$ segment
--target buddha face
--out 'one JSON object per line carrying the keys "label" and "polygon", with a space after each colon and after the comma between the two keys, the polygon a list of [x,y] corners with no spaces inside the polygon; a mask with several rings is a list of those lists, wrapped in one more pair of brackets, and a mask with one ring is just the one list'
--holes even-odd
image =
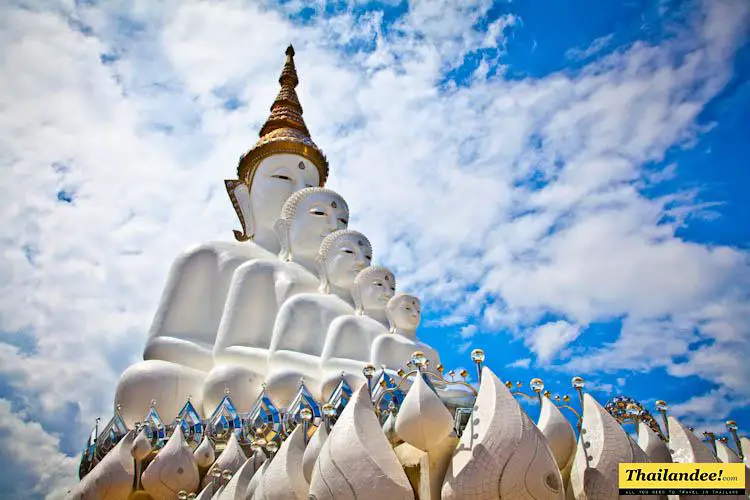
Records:
{"label": "buddha face", "polygon": [[322,240],[328,235],[337,230],[346,229],[349,215],[347,206],[342,197],[328,190],[322,190],[314,192],[301,200],[292,219],[289,223],[289,246],[293,256],[299,256],[307,258],[314,258],[318,253]]}
{"label": "buddha face", "polygon": [[358,284],[359,290],[361,307],[366,311],[379,310],[384,310],[389,300],[394,296],[396,288],[395,278],[391,272],[385,269],[380,269],[369,274],[364,282]]}
{"label": "buddha face", "polygon": [[421,320],[421,305],[419,300],[415,297],[408,295],[402,295],[394,299],[394,303],[389,304],[388,309],[388,317],[393,327],[403,330],[410,331],[416,330]]}
{"label": "buddha face", "polygon": [[250,201],[254,227],[255,231],[259,226],[271,228],[278,217],[284,203],[291,194],[306,187],[315,187],[319,185],[319,173],[317,168],[308,160],[300,156],[291,154],[281,154],[272,156],[263,160],[257,168],[253,177],[250,193]]}
{"label": "buddha face", "polygon": [[357,275],[365,268],[370,265],[372,258],[372,252],[369,242],[360,234],[353,232],[337,239],[333,246],[328,250],[325,265],[328,282],[339,287],[350,290]]}

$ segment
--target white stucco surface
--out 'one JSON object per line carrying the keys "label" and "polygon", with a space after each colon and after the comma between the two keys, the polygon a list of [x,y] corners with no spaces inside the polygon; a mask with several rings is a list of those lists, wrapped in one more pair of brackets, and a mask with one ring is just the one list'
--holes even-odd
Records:
{"label": "white stucco surface", "polygon": [[209,469],[202,482],[202,487],[213,481],[212,472],[217,469],[223,473],[225,471],[235,474],[245,462],[247,458],[240,446],[235,434],[233,432],[228,441],[226,446],[214,463]]}
{"label": "white stucco surface", "polygon": [[176,363],[160,360],[147,360],[132,365],[125,370],[121,376],[115,391],[115,403],[121,404],[121,414],[125,423],[131,429],[136,421],[142,421],[151,406],[151,401],[155,400],[157,410],[166,423],[171,423],[190,397],[196,409],[200,412],[203,407],[202,400],[203,384],[207,373]]}
{"label": "white stucco surface", "polygon": [[[584,394],[582,431],[578,444],[571,472],[569,494],[574,498],[617,498],[619,480],[618,471],[619,463],[634,463],[647,462],[648,458],[645,453],[630,437],[613,417],[589,394]],[[634,495],[634,499],[640,498]]]}
{"label": "white stucco surface", "polygon": [[649,426],[642,422],[640,422],[638,426],[638,444],[640,447],[646,454],[651,462],[660,463],[670,463],[672,460],[667,444],[659,438],[659,437]]}
{"label": "white stucco surface", "polygon": [[528,417],[510,392],[491,370],[485,367],[482,372],[482,379],[474,410],[455,451],[446,475],[442,491],[442,498],[446,500],[459,499],[486,500],[500,498],[564,499],[563,482],[552,451],[540,431]]}
{"label": "white stucco surface", "polygon": [[405,396],[398,413],[395,424],[395,431],[400,438],[415,447],[423,451],[427,451],[444,441],[453,430],[453,417],[434,391],[430,388],[421,375],[415,376],[415,381]]}
{"label": "white stucco surface", "polygon": [[693,432],[688,429],[675,417],[669,415],[668,419],[669,431],[669,446],[673,461],[679,463],[693,463],[697,462],[706,463],[714,463],[718,460],[709,449]]}
{"label": "white stucco surface", "polygon": [[354,395],[344,410],[325,443],[313,471],[309,493],[317,499],[353,500],[414,499],[410,484],[382,430],[369,400],[367,388],[362,386]]}
{"label": "white stucco surface", "polygon": [[572,462],[575,450],[576,442],[576,436],[574,431],[567,418],[563,415],[561,411],[549,398],[543,397],[540,414],[538,419],[537,426],[545,437],[549,444],[559,468],[563,471],[570,466]]}
{"label": "white stucco surface", "polygon": [[307,500],[308,485],[303,473],[303,457],[305,449],[303,427],[299,424],[284,441],[281,447],[271,461],[261,479],[258,487],[254,495],[254,500]]}
{"label": "white stucco surface", "polygon": [[184,439],[181,428],[177,427],[167,442],[148,466],[142,475],[142,482],[144,490],[155,500],[173,500],[178,492],[182,490],[192,493],[198,489],[200,480],[198,466],[191,449]]}
{"label": "white stucco surface", "polygon": [[328,437],[328,432],[325,425],[321,424],[310,439],[305,449],[303,457],[303,475],[307,483],[310,483],[314,466],[319,454]]}
{"label": "white stucco surface", "polygon": [[127,500],[132,489],[134,473],[134,461],[130,451],[132,444],[136,437],[135,431],[131,430],[103,459],[100,463],[95,466],[71,491],[67,498],[69,500],[97,500],[101,499],[112,500]]}
{"label": "white stucco surface", "polygon": [[207,436],[204,436],[202,440],[194,451],[194,457],[199,468],[200,469],[208,469],[213,463],[215,459],[215,451],[211,442]]}

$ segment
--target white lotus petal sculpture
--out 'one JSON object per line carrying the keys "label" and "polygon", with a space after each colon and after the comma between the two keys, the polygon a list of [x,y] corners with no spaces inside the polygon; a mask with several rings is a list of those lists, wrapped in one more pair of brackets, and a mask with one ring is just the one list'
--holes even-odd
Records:
{"label": "white lotus petal sculpture", "polygon": [[693,432],[688,429],[676,418],[670,415],[668,418],[669,434],[669,446],[673,461],[679,463],[713,463],[717,462],[717,458],[709,449]]}
{"label": "white lotus petal sculpture", "polygon": [[429,387],[422,375],[418,374],[402,403],[396,419],[395,428],[396,433],[402,440],[423,451],[427,451],[445,440],[453,428],[453,417],[434,391]]}
{"label": "white lotus petal sculpture", "polygon": [[387,416],[385,421],[382,426],[384,434],[393,447],[395,447],[404,442],[399,436],[396,431],[396,415],[391,412]]}
{"label": "white lotus petal sculpture", "polygon": [[209,483],[204,487],[196,497],[196,500],[211,500],[214,495],[214,488],[213,483]]}
{"label": "white lotus petal sculpture", "polygon": [[567,419],[556,405],[548,397],[542,397],[542,404],[537,426],[545,437],[552,451],[564,482],[567,485],[569,478],[570,471],[575,454],[576,438],[575,432]]}
{"label": "white lotus petal sculpture", "polygon": [[206,436],[204,436],[201,442],[195,450],[194,455],[197,464],[200,469],[207,469],[215,462],[215,451],[210,439]]}
{"label": "white lotus petal sculpture", "polygon": [[148,437],[146,432],[146,428],[144,427],[137,436],[132,443],[130,448],[130,452],[134,459],[139,462],[145,459],[149,454],[152,450],[151,442]]}
{"label": "white lotus petal sculpture", "polygon": [[244,500],[247,489],[250,482],[256,471],[260,468],[267,458],[263,451],[259,449],[249,458],[245,462],[226,485],[222,493],[222,500]]}
{"label": "white lotus petal sculpture", "polygon": [[303,426],[299,424],[285,440],[263,475],[254,496],[254,500],[307,500],[308,485],[303,473],[303,458],[305,447]]}
{"label": "white lotus petal sculpture", "polygon": [[313,471],[309,493],[318,500],[332,499],[339,500],[352,500],[413,499],[414,495],[408,480],[383,433],[370,402],[368,388],[364,386],[356,391],[333,428],[322,449]]}
{"label": "white lotus petal sculpture", "polygon": [[170,438],[146,469],[141,477],[144,490],[155,500],[172,500],[179,491],[195,492],[198,488],[200,480],[198,467],[191,448],[184,439],[181,427],[177,426]]}
{"label": "white lotus petal sculpture", "polygon": [[639,422],[638,427],[638,446],[644,451],[648,457],[650,462],[659,463],[670,463],[672,460],[667,444],[644,422]]}
{"label": "white lotus petal sculpture", "polygon": [[115,500],[127,500],[133,487],[134,469],[134,461],[130,451],[136,436],[135,431],[130,431],[91,471],[71,492],[67,498],[74,500],[96,500],[100,499]]}
{"label": "white lotus petal sculpture", "polygon": [[307,483],[310,483],[314,466],[323,447],[328,437],[328,431],[325,424],[321,424],[310,439],[304,452],[303,459],[303,474]]}
{"label": "white lotus petal sculpture", "polygon": [[564,499],[564,491],[562,479],[553,454],[542,433],[530,420],[507,388],[486,366],[483,370],[479,392],[471,419],[464,431],[445,477],[442,493],[443,500],[464,499],[486,500],[504,498]]}
{"label": "white lotus petal sculpture", "polygon": [[731,449],[721,441],[716,441],[716,453],[717,457],[721,462],[726,463],[742,463],[742,459]]}
{"label": "white lotus petal sculpture", "polygon": [[271,460],[266,460],[261,466],[255,473],[248,484],[247,490],[246,490],[244,498],[248,500],[253,499],[256,491],[260,483],[265,472],[270,465]]}
{"label": "white lotus petal sculpture", "polygon": [[228,471],[233,474],[237,472],[247,459],[237,440],[236,434],[232,432],[226,446],[209,470],[204,478],[202,485],[204,487],[213,480],[213,474],[216,469],[221,472]]}
{"label": "white lotus petal sculpture", "polygon": [[648,462],[647,456],[622,428],[615,418],[611,415],[589,394],[584,394],[582,428],[576,454],[571,472],[569,494],[578,499],[618,498],[618,467],[620,462],[633,463]]}

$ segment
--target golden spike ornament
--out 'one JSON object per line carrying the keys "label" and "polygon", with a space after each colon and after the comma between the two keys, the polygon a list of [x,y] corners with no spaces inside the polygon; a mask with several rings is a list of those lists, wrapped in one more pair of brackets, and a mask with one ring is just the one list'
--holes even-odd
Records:
{"label": "golden spike ornament", "polygon": [[324,154],[312,140],[308,129],[302,116],[303,110],[295,89],[299,82],[294,61],[295,49],[290,45],[286,50],[286,59],[279,78],[280,89],[270,109],[270,114],[260,131],[260,138],[252,148],[240,158],[237,170],[238,179],[225,180],[225,187],[243,229],[234,231],[235,238],[239,241],[246,241],[252,239],[253,235],[243,213],[237,193],[239,187],[244,189],[244,196],[249,196],[256,170],[264,159],[274,155],[285,154],[292,154],[307,158],[318,170],[320,187],[324,186],[329,172],[328,162]]}

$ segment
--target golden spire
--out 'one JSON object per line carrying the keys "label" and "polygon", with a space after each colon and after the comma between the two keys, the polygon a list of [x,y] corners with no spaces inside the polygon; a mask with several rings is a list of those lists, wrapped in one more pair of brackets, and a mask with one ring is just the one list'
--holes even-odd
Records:
{"label": "golden spire", "polygon": [[279,81],[281,88],[275,100],[270,109],[271,113],[261,130],[259,134],[262,137],[275,130],[286,127],[298,130],[309,137],[309,132],[302,117],[303,111],[297,95],[295,89],[299,82],[293,57],[295,53],[291,44],[286,51],[286,60],[280,76]]}
{"label": "golden spire", "polygon": [[241,157],[238,169],[239,179],[250,186],[256,168],[263,159],[274,154],[295,154],[305,157],[317,167],[319,172],[319,185],[323,187],[328,175],[328,163],[324,155],[311,139],[310,134],[302,117],[303,111],[295,89],[299,82],[293,57],[295,53],[293,48],[290,44],[286,51],[286,60],[279,78],[280,90],[270,109],[270,114],[260,131],[260,138],[253,148]]}

